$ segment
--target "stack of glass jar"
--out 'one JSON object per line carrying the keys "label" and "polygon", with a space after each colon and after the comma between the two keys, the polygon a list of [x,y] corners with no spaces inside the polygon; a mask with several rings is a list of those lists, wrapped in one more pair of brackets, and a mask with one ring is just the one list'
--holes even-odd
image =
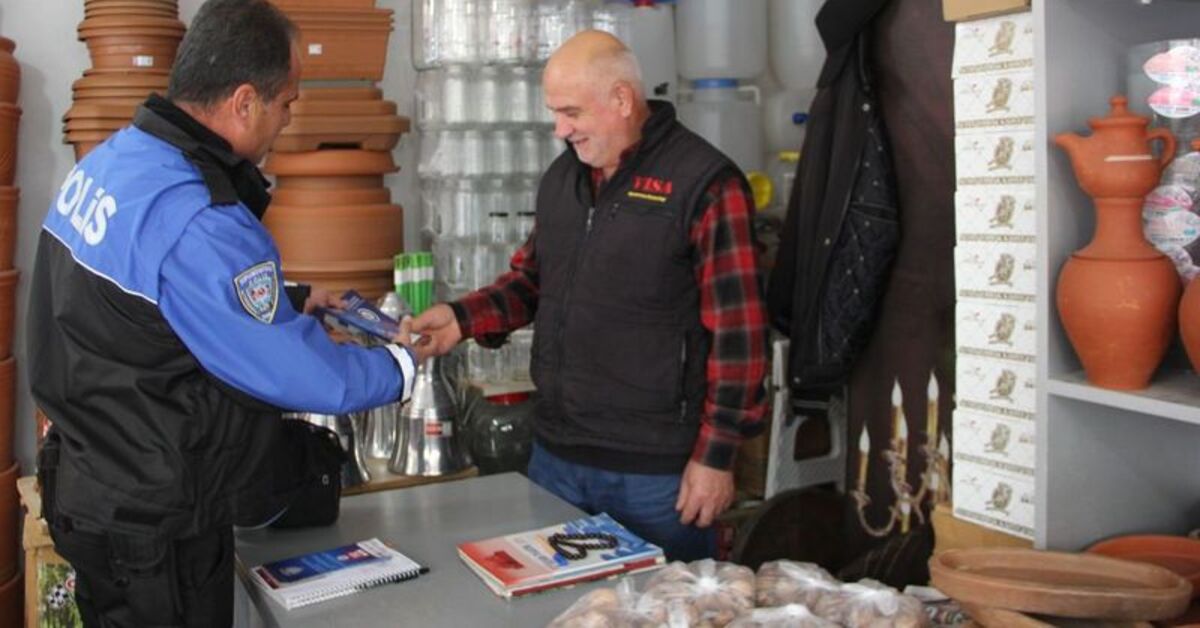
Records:
{"label": "stack of glass jar", "polygon": [[[597,0],[418,0],[414,2],[413,59],[418,72],[416,113],[420,139],[419,171],[423,243],[434,252],[436,299],[450,300],[490,283],[508,269],[509,258],[533,230],[536,191],[540,175],[566,146],[553,136],[553,117],[543,104],[540,67],[560,44],[579,30],[600,28],[621,36],[628,30],[628,6],[603,4]],[[531,330],[521,330],[500,350],[485,350],[473,344],[468,346],[468,377],[475,382],[527,381]]]}

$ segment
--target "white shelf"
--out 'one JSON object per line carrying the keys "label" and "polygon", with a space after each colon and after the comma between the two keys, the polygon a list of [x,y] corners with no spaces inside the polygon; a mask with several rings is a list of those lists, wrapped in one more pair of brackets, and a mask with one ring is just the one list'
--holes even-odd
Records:
{"label": "white shelf", "polygon": [[1108,407],[1175,420],[1200,426],[1200,377],[1195,372],[1178,370],[1158,373],[1148,388],[1135,391],[1124,391],[1099,388],[1088,383],[1082,371],[1052,377],[1047,380],[1047,392],[1052,395],[1074,399]]}

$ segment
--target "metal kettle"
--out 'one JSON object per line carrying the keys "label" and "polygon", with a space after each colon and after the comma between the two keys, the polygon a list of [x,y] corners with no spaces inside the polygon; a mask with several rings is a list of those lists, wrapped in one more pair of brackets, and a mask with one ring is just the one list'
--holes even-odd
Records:
{"label": "metal kettle", "polygon": [[399,425],[406,435],[397,439],[397,446],[389,462],[389,469],[394,473],[416,476],[437,476],[455,473],[466,467],[466,462],[460,451],[454,433],[457,416],[456,405],[452,393],[453,387],[441,366],[439,358],[431,357],[418,367],[410,400],[401,408]]}

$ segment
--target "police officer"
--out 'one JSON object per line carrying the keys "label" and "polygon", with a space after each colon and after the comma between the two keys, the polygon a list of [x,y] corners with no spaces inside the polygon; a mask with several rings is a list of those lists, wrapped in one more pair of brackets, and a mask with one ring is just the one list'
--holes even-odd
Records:
{"label": "police officer", "polygon": [[50,207],[41,232],[30,294],[29,327],[30,377],[35,400],[54,424],[39,461],[45,507],[57,549],[76,569],[76,599],[86,626],[220,626],[232,623],[233,523],[262,523],[278,513],[291,487],[278,468],[282,409],[344,414],[408,397],[415,368],[410,352],[398,345],[370,349],[332,343],[309,310],[335,302],[323,293],[285,290],[278,251],[260,221],[270,199],[257,165],[289,118],[288,105],[298,97],[299,56],[295,26],[266,0],[210,0],[200,9],[179,48],[166,99],[153,95],[137,110],[132,124],[97,147],[70,172]]}

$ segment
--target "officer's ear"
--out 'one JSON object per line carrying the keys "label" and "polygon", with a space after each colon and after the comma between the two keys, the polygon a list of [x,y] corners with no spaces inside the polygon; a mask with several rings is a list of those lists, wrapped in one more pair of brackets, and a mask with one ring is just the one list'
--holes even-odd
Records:
{"label": "officer's ear", "polygon": [[250,128],[259,115],[262,104],[256,89],[250,83],[244,83],[235,88],[229,99],[229,103],[232,115],[240,128]]}

